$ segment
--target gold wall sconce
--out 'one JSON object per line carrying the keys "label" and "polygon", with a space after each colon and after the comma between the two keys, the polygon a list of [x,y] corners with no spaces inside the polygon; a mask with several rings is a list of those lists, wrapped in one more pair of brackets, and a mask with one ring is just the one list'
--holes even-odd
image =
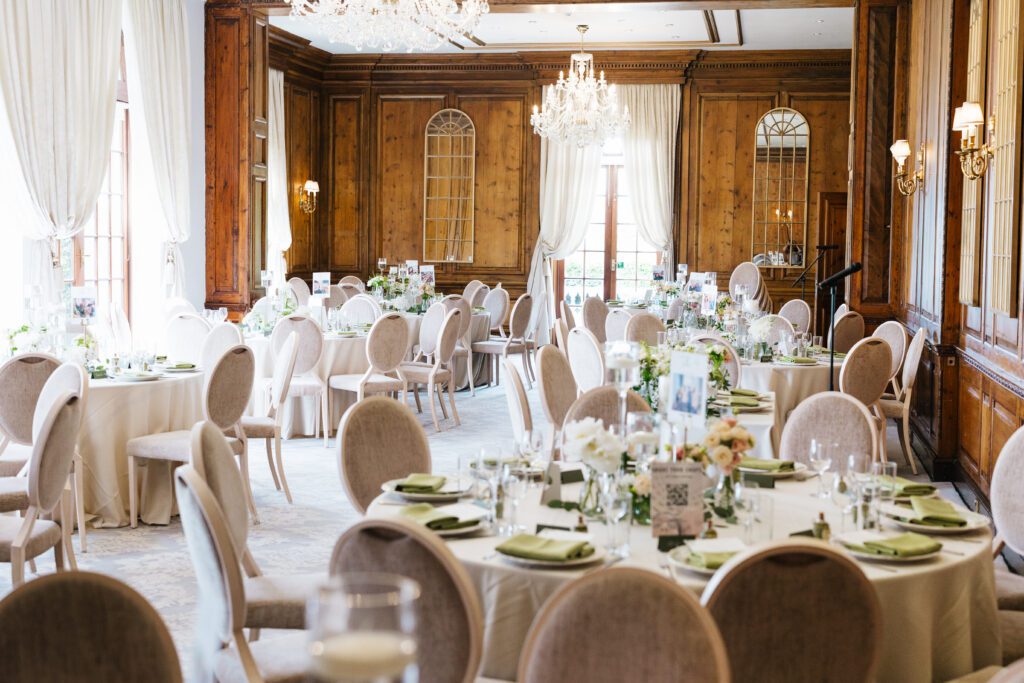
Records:
{"label": "gold wall sconce", "polygon": [[299,206],[302,211],[308,214],[312,214],[316,210],[317,202],[317,195],[319,192],[319,185],[317,181],[311,180],[307,180],[299,190]]}
{"label": "gold wall sconce", "polygon": [[983,145],[979,139],[979,129],[984,123],[984,117],[980,104],[973,102],[964,102],[961,107],[956,108],[953,123],[953,130],[961,132],[961,148],[956,153],[960,158],[961,171],[968,180],[975,180],[983,176],[987,172],[989,159],[994,156],[995,126],[994,117],[989,117],[987,126],[988,142]]}
{"label": "gold wall sconce", "polygon": [[890,151],[897,165],[897,170],[895,178],[898,191],[904,196],[910,196],[923,187],[924,175],[924,163],[925,145],[921,144],[917,157],[917,169],[913,171],[905,169],[905,164],[911,153],[910,143],[904,139],[899,139],[890,147]]}

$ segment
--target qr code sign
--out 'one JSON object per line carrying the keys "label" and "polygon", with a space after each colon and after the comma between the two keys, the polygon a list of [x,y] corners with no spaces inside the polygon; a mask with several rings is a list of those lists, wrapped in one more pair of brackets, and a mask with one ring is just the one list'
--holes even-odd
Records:
{"label": "qr code sign", "polygon": [[685,483],[669,483],[666,487],[668,505],[683,507],[688,506],[689,494],[689,486]]}

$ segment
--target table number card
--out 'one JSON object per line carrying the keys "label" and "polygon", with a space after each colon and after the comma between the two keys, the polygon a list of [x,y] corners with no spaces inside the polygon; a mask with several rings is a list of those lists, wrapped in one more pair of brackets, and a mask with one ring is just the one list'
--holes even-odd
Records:
{"label": "table number card", "polygon": [[652,531],[654,537],[694,537],[701,531],[703,524],[703,490],[706,482],[701,464],[686,460],[677,462],[656,462],[651,465],[651,509]]}
{"label": "table number card", "polygon": [[706,285],[701,288],[701,313],[704,315],[715,315],[717,304],[717,297],[718,291],[716,285]]}
{"label": "table number card", "polygon": [[708,360],[706,354],[674,350],[671,357],[670,376],[669,413],[681,417],[690,424],[703,424],[705,420],[708,395]]}
{"label": "table number card", "polygon": [[652,266],[652,277],[653,281],[664,281],[665,279],[666,269],[664,264],[657,264]]}
{"label": "table number card", "polygon": [[689,280],[687,284],[687,289],[689,292],[700,293],[705,283],[704,273],[699,272],[695,272],[690,274]]}
{"label": "table number card", "polygon": [[424,284],[435,284],[435,265],[424,265],[419,267],[419,272],[421,280]]}
{"label": "table number card", "polygon": [[405,261],[407,272],[411,275],[419,272],[419,260],[407,260]]}
{"label": "table number card", "polygon": [[311,293],[314,295],[326,296],[330,294],[331,272],[313,272],[312,289]]}
{"label": "table number card", "polygon": [[78,321],[86,323],[91,322],[96,318],[97,312],[97,292],[95,287],[91,286],[70,287],[70,295],[72,302],[72,318]]}

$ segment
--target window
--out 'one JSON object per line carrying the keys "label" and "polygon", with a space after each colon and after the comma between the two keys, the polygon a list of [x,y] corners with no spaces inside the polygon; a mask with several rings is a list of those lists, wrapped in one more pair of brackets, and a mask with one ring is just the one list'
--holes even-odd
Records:
{"label": "window", "polygon": [[629,186],[629,179],[624,167],[620,140],[612,140],[605,145],[598,193],[583,245],[574,254],[562,261],[555,261],[556,297],[576,307],[588,296],[628,301],[643,298],[652,281],[654,265],[662,263],[663,254],[644,240],[635,222]]}
{"label": "window", "polygon": [[129,311],[128,285],[127,281],[129,248],[128,239],[128,173],[129,117],[125,76],[124,46],[122,41],[122,54],[116,111],[110,150],[110,161],[93,215],[79,233],[60,242],[60,260],[66,289],[72,286],[92,286],[96,288],[98,303],[103,307],[117,300],[125,312]]}

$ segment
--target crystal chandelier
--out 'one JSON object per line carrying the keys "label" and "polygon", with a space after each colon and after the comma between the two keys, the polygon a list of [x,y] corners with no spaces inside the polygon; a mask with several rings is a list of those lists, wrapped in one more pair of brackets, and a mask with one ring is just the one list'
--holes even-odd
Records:
{"label": "crystal chandelier", "polygon": [[583,50],[583,38],[589,26],[581,25],[576,27],[580,34],[580,52],[572,55],[568,78],[561,71],[556,84],[548,88],[541,112],[535,105],[530,121],[535,133],[547,138],[574,144],[580,147],[603,144],[606,139],[615,137],[628,127],[630,120],[628,107],[620,112],[615,86],[607,84],[603,71],[596,78],[593,55]]}
{"label": "crystal chandelier", "polygon": [[433,50],[448,41],[463,37],[475,29],[481,17],[490,10],[486,0],[412,0],[290,0],[292,16],[308,18],[327,34],[330,41],[348,44],[359,50],[366,48],[388,52],[400,49],[426,51]]}

